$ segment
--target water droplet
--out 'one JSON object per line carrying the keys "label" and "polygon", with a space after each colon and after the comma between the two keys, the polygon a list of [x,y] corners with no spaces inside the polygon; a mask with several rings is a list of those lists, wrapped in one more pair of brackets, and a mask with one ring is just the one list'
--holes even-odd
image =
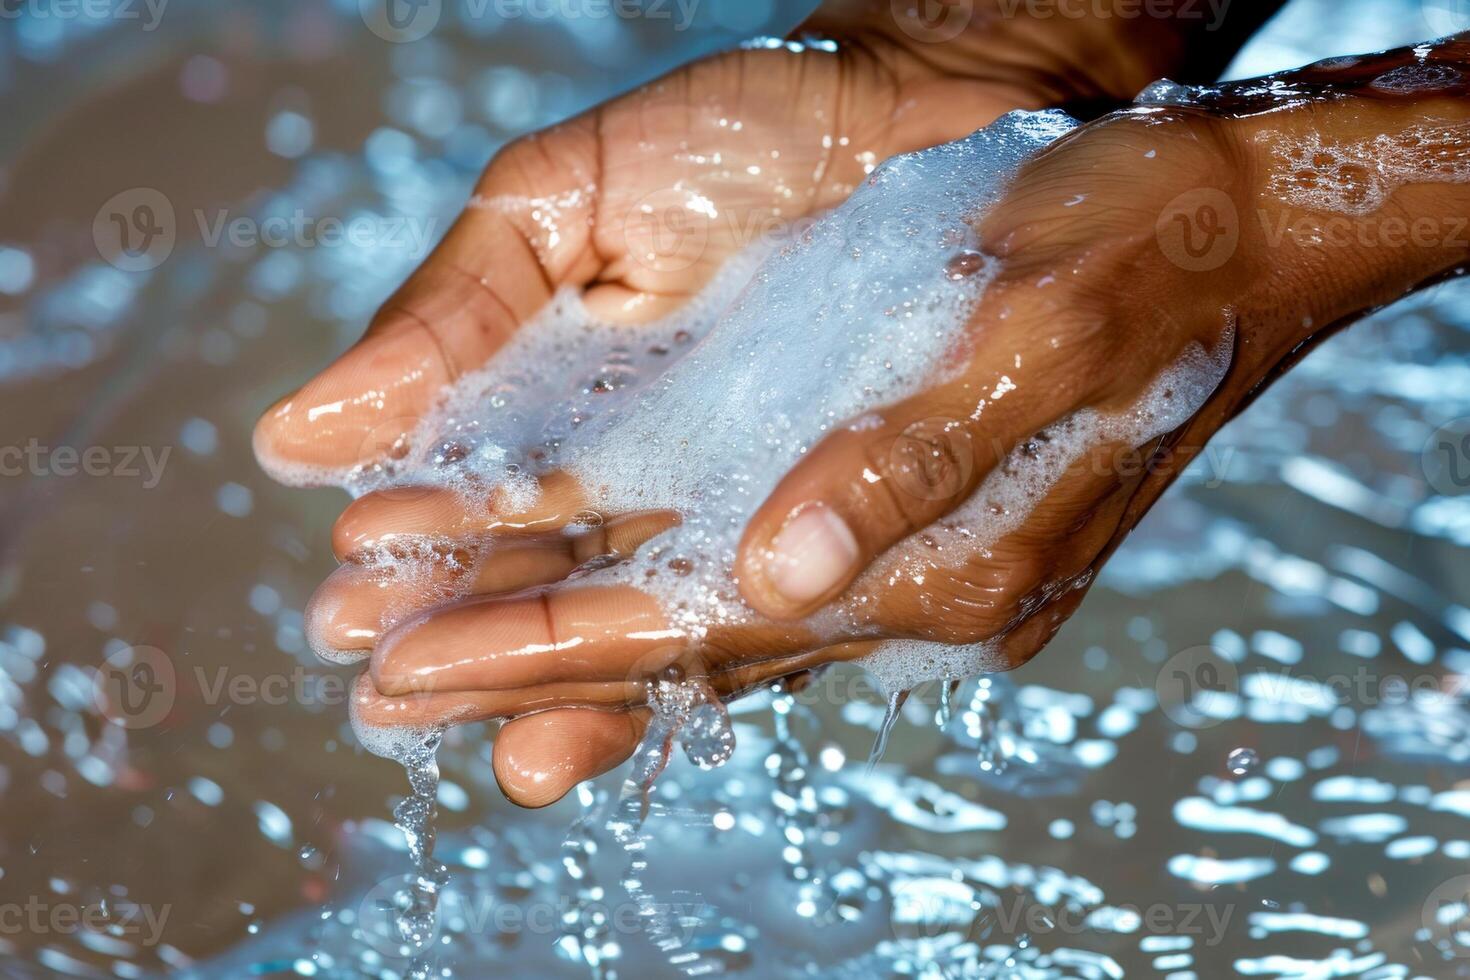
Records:
{"label": "water droplet", "polygon": [[1227,759],[1227,767],[1232,774],[1238,776],[1246,775],[1255,769],[1259,763],[1259,758],[1256,752],[1250,748],[1238,747],[1230,752]]}

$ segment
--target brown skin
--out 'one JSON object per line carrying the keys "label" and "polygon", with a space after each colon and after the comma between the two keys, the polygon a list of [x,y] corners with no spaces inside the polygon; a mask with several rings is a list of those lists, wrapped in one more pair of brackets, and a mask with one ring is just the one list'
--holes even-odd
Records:
{"label": "brown skin", "polygon": [[[1007,666],[1020,665],[1041,649],[1080,602],[1098,566],[1205,441],[1326,326],[1344,322],[1456,268],[1467,257],[1451,245],[1392,249],[1272,242],[1258,217],[1301,216],[1271,193],[1282,139],[1320,132],[1342,141],[1405,130],[1424,118],[1466,119],[1464,91],[1391,96],[1364,87],[1378,72],[1410,60],[1401,53],[1362,73],[1302,75],[1335,86],[1272,112],[1248,103],[1124,112],[1080,129],[1030,163],[977,229],[987,251],[1005,262],[972,320],[962,376],[884,411],[880,429],[832,435],[790,472],[747,528],[734,586],[763,617],[754,625],[711,628],[701,644],[670,640],[659,603],[639,591],[562,581],[569,570],[593,554],[627,555],[678,517],[672,514],[604,514],[604,529],[582,541],[559,534],[593,496],[567,477],[551,475],[532,514],[472,505],[441,490],[372,494],[353,503],[338,522],[333,545],[347,564],[313,600],[313,620],[343,648],[372,652],[371,681],[360,684],[357,710],[372,719],[420,722],[514,716],[496,740],[495,773],[511,799],[541,806],[628,756],[642,729],[642,680],[675,661],[728,695],[825,662],[861,655],[877,637],[997,643]],[[796,218],[840,203],[871,160],[967,133],[1007,109],[1057,100],[1048,52],[1013,73],[1026,84],[953,76],[934,67],[935,53],[863,30],[860,44],[836,57],[748,51],[706,61],[505,152],[488,170],[480,193],[563,197],[555,242],[527,212],[471,210],[351,352],[263,419],[256,440],[263,459],[344,466],[390,448],[458,372],[479,364],[561,284],[581,286],[595,309],[637,321],[665,312],[696,291],[762,220]],[[1078,409],[1125,410],[1190,344],[1212,349],[1233,345],[1228,377],[1190,424],[1143,449],[1147,470],[1105,464],[1107,451],[1077,462],[1008,537],[963,562],[935,552],[921,530],[942,520],[1016,447]],[[498,551],[467,587],[474,600],[404,618],[409,601],[351,564],[354,554],[428,534]],[[856,555],[827,589],[794,602],[771,585],[771,541],[794,515],[817,505],[839,516],[852,534]],[[648,255],[636,228],[641,203],[675,184],[697,187],[733,219],[706,226],[694,255]],[[1162,229],[1200,214],[1186,194],[1206,187],[1233,205],[1240,241],[1216,268],[1188,269]],[[1470,214],[1470,194],[1460,185],[1409,183],[1377,215]],[[870,561],[894,548],[926,569],[922,578],[869,589],[860,578]],[[797,620],[834,599],[857,610],[849,636],[819,638]],[[301,408],[348,398],[348,410],[306,423]],[[1467,60],[1464,46],[1446,45],[1433,57],[1457,64]],[[906,492],[916,478],[932,488],[937,473],[945,494]],[[848,136],[830,152],[818,139],[824,130]],[[718,149],[725,166],[695,162]],[[738,137],[718,120],[741,120]]]}

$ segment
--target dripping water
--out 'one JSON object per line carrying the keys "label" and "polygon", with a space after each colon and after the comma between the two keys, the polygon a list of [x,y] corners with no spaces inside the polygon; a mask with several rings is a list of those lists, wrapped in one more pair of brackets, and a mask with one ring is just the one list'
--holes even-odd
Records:
{"label": "dripping water", "polygon": [[865,775],[870,775],[885,752],[890,736],[899,716],[900,712],[910,693],[908,690],[894,692],[889,698],[886,711],[881,723],[865,768]]}

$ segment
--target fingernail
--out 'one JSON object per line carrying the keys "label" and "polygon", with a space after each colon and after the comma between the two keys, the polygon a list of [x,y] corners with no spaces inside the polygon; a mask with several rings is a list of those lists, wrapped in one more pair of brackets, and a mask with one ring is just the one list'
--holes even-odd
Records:
{"label": "fingernail", "polygon": [[852,532],[840,516],[823,504],[817,503],[797,508],[773,540],[766,566],[767,579],[780,596],[792,604],[804,604],[824,594],[847,577],[859,554],[858,545]]}

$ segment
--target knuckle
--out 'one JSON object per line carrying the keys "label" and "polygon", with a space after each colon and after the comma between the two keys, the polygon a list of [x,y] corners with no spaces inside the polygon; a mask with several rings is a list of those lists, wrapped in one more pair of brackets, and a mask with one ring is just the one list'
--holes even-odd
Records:
{"label": "knuckle", "polygon": [[865,448],[865,463],[877,479],[864,479],[858,485],[874,513],[886,516],[907,534],[923,528],[968,496],[976,480],[978,439],[969,421],[940,416],[914,421],[891,439],[879,439]]}

